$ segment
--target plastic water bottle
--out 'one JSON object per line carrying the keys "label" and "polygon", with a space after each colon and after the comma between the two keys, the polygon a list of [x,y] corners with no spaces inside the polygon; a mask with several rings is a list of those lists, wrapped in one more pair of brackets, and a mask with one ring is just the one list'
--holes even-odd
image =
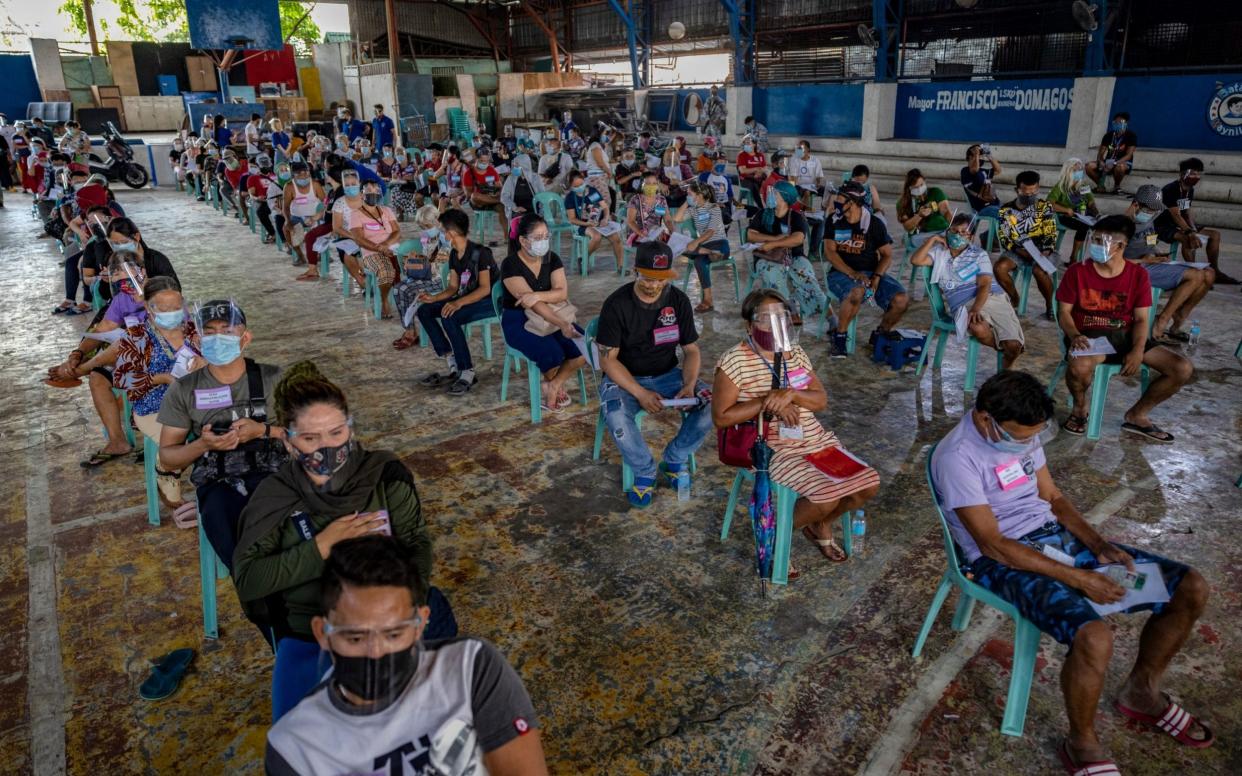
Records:
{"label": "plastic water bottle", "polygon": [[691,494],[691,483],[689,473],[684,467],[677,475],[677,497],[679,502],[689,502]]}
{"label": "plastic water bottle", "polygon": [[865,554],[866,542],[866,519],[864,510],[859,510],[854,513],[851,526],[852,536],[852,555],[861,557]]}
{"label": "plastic water bottle", "polygon": [[1192,320],[1189,336],[1189,345],[1194,346],[1198,343],[1201,330],[1200,323],[1196,320]]}

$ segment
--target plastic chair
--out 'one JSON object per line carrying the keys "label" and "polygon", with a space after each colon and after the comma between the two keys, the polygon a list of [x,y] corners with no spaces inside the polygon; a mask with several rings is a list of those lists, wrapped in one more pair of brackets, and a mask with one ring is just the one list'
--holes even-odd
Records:
{"label": "plastic chair", "polygon": [[488,232],[489,224],[498,224],[498,218],[497,213],[493,210],[486,209],[482,210],[472,210],[474,222],[475,240],[481,244],[486,244],[486,237]]}
{"label": "plastic chair", "polygon": [[[956,333],[956,325],[945,304],[939,288],[931,282],[929,268],[923,267],[922,280],[932,311],[932,326],[928,337],[936,336],[936,353],[933,365],[933,369],[940,369],[948,336]],[[967,348],[967,365],[964,384],[964,391],[973,392],[975,387],[977,358],[980,347],[980,341],[972,335],[968,335]],[[916,376],[921,376],[926,366],[929,348],[925,344],[916,369]],[[999,348],[996,352],[997,373],[1003,370],[1003,356]]]}
{"label": "plastic chair", "polygon": [[[528,377],[531,423],[536,424],[541,423],[542,417],[541,394],[541,373],[534,362],[505,341],[506,349],[501,382],[501,402],[507,401],[511,365],[515,373],[520,374],[525,365]],[[583,406],[588,405],[588,399],[584,367],[580,367],[577,374]]]}
{"label": "plastic chair", "polygon": [[[740,302],[740,283],[738,266],[735,258],[730,254],[729,258],[716,262],[712,262],[709,266],[709,272],[719,267],[727,267],[731,269],[735,294],[735,301]],[[687,262],[686,271],[681,286],[683,292],[687,291],[691,276],[695,272],[694,260],[687,256]],[[691,223],[691,227],[694,228],[692,222],[682,222],[685,223]],[[697,234],[692,234],[692,237],[697,237]]]}
{"label": "plastic chair", "polygon": [[217,556],[205,534],[200,516],[198,527],[199,558],[201,599],[205,639],[219,639],[217,608],[217,581],[229,577],[228,568]]}
{"label": "plastic chair", "polygon": [[[852,355],[855,353],[857,340],[857,324],[861,311],[861,307],[851,320],[847,328],[847,345],[846,350],[847,354]],[[828,284],[827,279],[828,275],[832,270],[832,266],[830,262],[824,262],[824,287],[829,303],[833,305],[838,309],[841,305],[841,301],[832,291]],[[825,335],[827,331],[826,314],[827,308],[825,308]]]}
{"label": "plastic chair", "polygon": [[368,269],[364,269],[364,303],[371,307],[374,316],[376,320],[382,320],[382,315],[383,301],[379,289],[377,277],[374,272]]}
{"label": "plastic chair", "polygon": [[589,249],[590,238],[585,235],[579,235],[575,233],[572,237],[572,247],[570,267],[571,271],[576,261],[581,276],[587,276],[589,272],[594,270],[598,250],[592,253]]}
{"label": "plastic chair", "polygon": [[491,299],[493,310],[492,316],[469,323],[463,326],[463,332],[467,339],[476,328],[481,328],[483,333],[484,353],[487,360],[491,359],[493,354],[492,343],[492,324],[499,325],[500,319],[499,313],[500,307],[500,298],[503,286],[499,278],[492,280],[491,291]]}
{"label": "plastic chair", "polygon": [[[991,216],[977,216],[977,222],[976,227],[980,225],[985,224],[989,225],[986,234],[986,245],[984,245],[984,238],[980,236],[980,246],[990,253],[994,251],[998,239],[997,232],[999,227],[998,218]],[[978,229],[976,228],[976,234],[978,233]]]}
{"label": "plastic chair", "polygon": [[150,525],[160,526],[160,507],[156,476],[156,472],[159,449],[158,443],[144,434],[143,439],[144,471],[144,482],[148,521]]}
{"label": "plastic chair", "polygon": [[931,466],[935,445],[927,454],[926,476],[939,519],[946,552],[946,569],[923,622],[912,653],[913,658],[919,657],[929,633],[951,589],[959,589],[959,600],[952,622],[952,628],[960,632],[967,629],[976,599],[1014,619],[1015,631],[1012,667],[1006,703],[1000,731],[1006,735],[1022,737],[1030,691],[1041,635],[1037,627],[1020,615],[1016,607],[980,585],[967,578],[960,569],[963,565],[943,512],[936,498]]}
{"label": "plastic chair", "polygon": [[535,194],[533,199],[534,211],[546,221],[552,239],[556,240],[559,253],[563,253],[563,240],[561,236],[566,233],[576,234],[577,227],[569,222],[563,200],[560,195],[554,192],[546,191]]}
{"label": "plastic chair", "polygon": [[252,196],[248,198],[248,215],[249,227],[253,235],[258,233],[257,227],[258,223],[257,219],[258,205],[258,201],[256,197]]}
{"label": "plastic chair", "polygon": [[[771,580],[773,584],[787,585],[788,581],[789,560],[793,533],[793,513],[798,494],[788,487],[772,482],[772,490],[776,499],[776,533]],[[739,468],[734,478],[722,523],[721,542],[726,540],[738,503],[741,485],[745,481],[753,482],[755,475],[753,470]],[[843,548],[847,556],[852,556],[852,537],[851,533],[852,511],[845,511],[840,518],[843,535]]]}

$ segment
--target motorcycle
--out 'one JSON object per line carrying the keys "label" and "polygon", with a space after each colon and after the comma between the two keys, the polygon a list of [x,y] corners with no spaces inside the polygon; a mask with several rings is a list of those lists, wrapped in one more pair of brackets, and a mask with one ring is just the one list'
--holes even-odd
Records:
{"label": "motorcycle", "polygon": [[149,181],[149,173],[145,168],[133,161],[134,155],[133,150],[111,122],[107,122],[103,136],[108,157],[106,161],[102,159],[95,153],[91,152],[89,166],[91,174],[101,174],[111,181],[121,181],[131,188],[138,189],[145,187]]}

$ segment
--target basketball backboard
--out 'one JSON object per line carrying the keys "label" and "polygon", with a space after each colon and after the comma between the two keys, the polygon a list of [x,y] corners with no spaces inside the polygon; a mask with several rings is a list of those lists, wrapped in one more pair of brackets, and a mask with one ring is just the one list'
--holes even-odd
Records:
{"label": "basketball backboard", "polygon": [[279,17],[278,0],[186,0],[190,42],[195,48],[208,49],[280,50],[283,46]]}

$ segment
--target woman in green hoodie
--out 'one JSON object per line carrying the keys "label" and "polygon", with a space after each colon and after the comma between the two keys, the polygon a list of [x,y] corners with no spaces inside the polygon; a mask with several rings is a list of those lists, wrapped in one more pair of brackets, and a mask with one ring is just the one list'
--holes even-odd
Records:
{"label": "woman in green hoodie", "polygon": [[[430,580],[432,546],[411,472],[390,452],[364,450],[354,435],[345,394],[322,375],[311,361],[291,365],[274,391],[277,422],[286,428],[290,461],[260,484],[241,516],[241,536],[234,559],[234,580],[243,608],[250,619],[271,631],[276,653],[272,691],[273,721],[294,707],[329,668],[311,631],[310,620],[320,613],[320,581],[325,559],[336,542],[373,532],[394,536],[413,558],[424,580]],[[429,602],[432,612],[425,639],[447,638],[456,635],[456,625],[447,601],[439,591],[431,587]]]}

